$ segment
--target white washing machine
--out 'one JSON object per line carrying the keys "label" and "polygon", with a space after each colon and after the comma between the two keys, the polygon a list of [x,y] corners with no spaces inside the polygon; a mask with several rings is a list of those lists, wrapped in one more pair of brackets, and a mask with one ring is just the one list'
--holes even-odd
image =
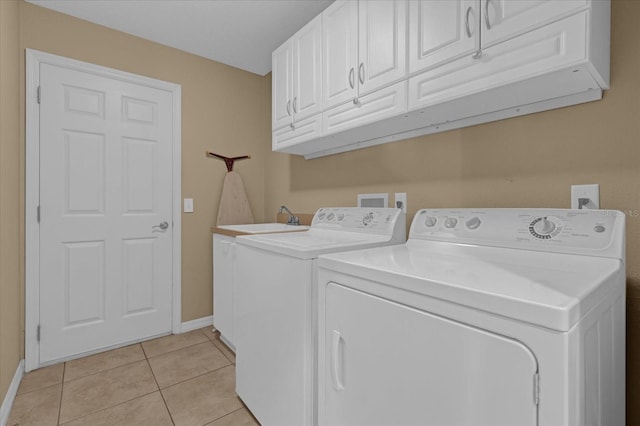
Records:
{"label": "white washing machine", "polygon": [[322,256],[318,260],[319,337],[318,382],[318,425],[443,426],[563,426],[586,425],[619,426],[625,425],[625,222],[621,212],[592,210],[490,209],[421,210],[415,216],[407,244]]}
{"label": "white washing machine", "polygon": [[317,336],[317,297],[314,285],[317,257],[321,254],[402,243],[406,241],[405,216],[399,209],[377,208],[322,208],[317,211],[308,232],[299,233],[259,235],[237,237],[235,272],[236,288],[234,313],[236,354],[236,392],[263,426],[303,426],[315,424],[315,407]]}

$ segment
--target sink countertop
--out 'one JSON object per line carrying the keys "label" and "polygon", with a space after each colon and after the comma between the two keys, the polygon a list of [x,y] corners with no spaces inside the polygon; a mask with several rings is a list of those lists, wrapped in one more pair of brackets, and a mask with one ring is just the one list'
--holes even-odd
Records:
{"label": "sink countertop", "polygon": [[250,224],[228,225],[223,225],[210,228],[212,233],[224,235],[233,237],[245,235],[251,235],[269,233],[303,232],[309,229],[309,226],[299,225],[289,225],[282,223],[268,223],[264,224]]}

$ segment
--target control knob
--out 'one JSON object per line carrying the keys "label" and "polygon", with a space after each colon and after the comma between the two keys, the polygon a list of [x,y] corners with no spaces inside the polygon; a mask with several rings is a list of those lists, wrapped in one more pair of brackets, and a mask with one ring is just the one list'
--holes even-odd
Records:
{"label": "control knob", "polygon": [[332,212],[327,215],[327,219],[328,221],[332,221],[335,217],[335,214]]}
{"label": "control knob", "polygon": [[445,218],[444,226],[447,228],[454,228],[457,224],[457,219],[455,218],[450,217],[446,219]]}
{"label": "control knob", "polygon": [[481,220],[477,217],[474,217],[468,220],[467,220],[465,224],[468,229],[473,230],[477,229],[480,225],[481,224]]}
{"label": "control knob", "polygon": [[548,235],[552,233],[556,228],[556,224],[544,217],[542,219],[535,223],[535,224],[533,228],[536,233],[540,235]]}
{"label": "control knob", "polygon": [[424,222],[424,225],[427,227],[434,227],[437,222],[437,218],[432,216],[427,216]]}

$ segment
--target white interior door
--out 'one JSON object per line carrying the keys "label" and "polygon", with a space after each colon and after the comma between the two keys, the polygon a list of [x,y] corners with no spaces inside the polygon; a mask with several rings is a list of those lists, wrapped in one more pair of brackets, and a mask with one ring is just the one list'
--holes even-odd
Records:
{"label": "white interior door", "polygon": [[535,397],[537,362],[532,352],[520,342],[335,284],[330,282],[326,290],[325,321],[320,346],[323,367],[319,373],[322,393],[319,414],[319,425],[386,426],[390,425],[487,426],[535,426],[537,422],[537,408]]}
{"label": "white interior door", "polygon": [[172,331],[172,284],[172,93],[116,79],[42,63],[40,67],[41,106],[40,111],[40,364]]}

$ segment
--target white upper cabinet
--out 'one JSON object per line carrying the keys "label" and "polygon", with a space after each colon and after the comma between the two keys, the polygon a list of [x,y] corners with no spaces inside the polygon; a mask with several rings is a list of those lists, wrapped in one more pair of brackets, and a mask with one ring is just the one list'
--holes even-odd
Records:
{"label": "white upper cabinet", "polygon": [[405,78],[406,74],[406,13],[407,5],[405,0],[386,0],[366,1],[338,0],[323,12],[323,82],[324,87],[323,104],[325,110],[345,102],[358,101],[359,97]]}
{"label": "white upper cabinet", "polygon": [[497,43],[547,24],[574,12],[587,7],[589,3],[588,0],[563,0],[559,1],[543,0],[481,0],[481,7],[481,27],[482,48],[486,48]]}
{"label": "white upper cabinet", "polygon": [[292,43],[288,41],[273,52],[272,57],[272,127],[274,130],[291,124],[293,119],[291,109],[293,85],[293,50]]}
{"label": "white upper cabinet", "polygon": [[361,96],[400,80],[406,78],[406,22],[407,5],[405,0],[383,1],[361,1],[358,5],[359,44],[358,54],[359,60],[357,72],[358,82],[358,95]]}
{"label": "white upper cabinet", "polygon": [[358,57],[357,53],[358,45],[358,1],[338,0],[326,9],[322,14],[323,38],[323,86],[324,90],[323,101],[325,109],[352,99],[356,97],[356,72]]}
{"label": "white upper cabinet", "polygon": [[320,113],[322,109],[321,101],[322,97],[321,62],[322,57],[321,44],[321,16],[318,16],[303,28],[272,54],[272,115],[273,119],[272,126],[273,130],[288,126],[295,131],[295,122]]}
{"label": "white upper cabinet", "polygon": [[415,72],[432,68],[465,55],[472,55],[479,47],[479,38],[477,37],[479,24],[480,0],[410,0],[409,5],[409,72]]}
{"label": "white upper cabinet", "polygon": [[598,100],[609,86],[611,8],[609,0],[337,0],[273,54],[273,150],[312,158],[461,127]]}

